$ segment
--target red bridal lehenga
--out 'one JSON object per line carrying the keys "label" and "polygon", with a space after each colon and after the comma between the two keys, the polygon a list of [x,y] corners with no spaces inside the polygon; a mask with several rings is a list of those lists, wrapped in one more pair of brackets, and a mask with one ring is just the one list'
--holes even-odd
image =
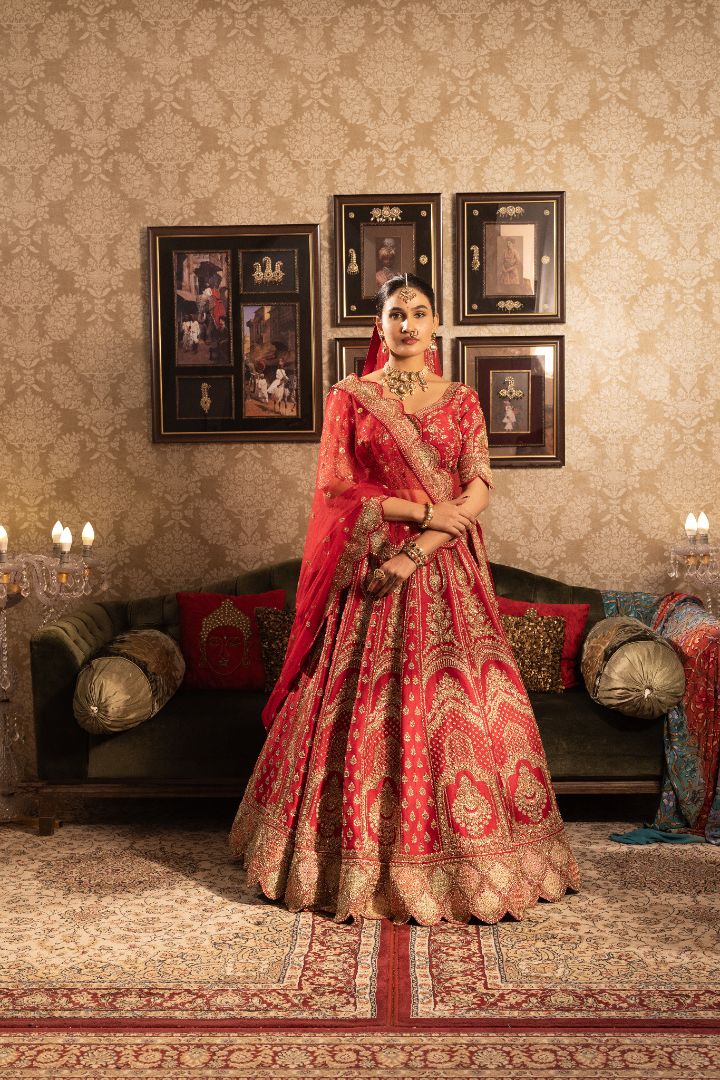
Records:
{"label": "red bridal lehenga", "polygon": [[535,718],[501,624],[479,526],[445,544],[398,589],[375,600],[363,588],[368,574],[418,531],[412,525],[384,522],[381,505],[388,496],[433,503],[454,498],[476,476],[491,484],[485,425],[477,394],[463,383],[450,383],[440,399],[409,416],[399,400],[385,397],[380,384],[351,375],[332,387],[327,401],[316,488],[298,589],[297,612],[283,671],[262,717],[271,726],[231,830],[231,852],[244,860],[249,882],[292,909],[328,910],[339,921],[358,916],[433,924],[441,920],[496,922],[508,912],[518,919],[541,898],[554,902],[579,885],[578,868],[563,831]]}

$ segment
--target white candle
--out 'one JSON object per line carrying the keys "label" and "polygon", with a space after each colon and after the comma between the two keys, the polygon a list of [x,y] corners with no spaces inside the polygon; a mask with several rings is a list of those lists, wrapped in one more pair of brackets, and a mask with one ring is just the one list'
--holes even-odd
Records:
{"label": "white candle", "polygon": [[87,521],[82,531],[82,538],[83,546],[87,548],[91,547],[94,541],[95,534],[92,526],[90,522]]}
{"label": "white candle", "polygon": [[63,531],[63,527],[61,522],[58,519],[52,529],[52,539],[54,544],[59,544],[60,542],[61,535]]}
{"label": "white candle", "polygon": [[62,553],[67,553],[70,551],[72,544],[72,534],[70,528],[64,528],[60,538],[60,545]]}
{"label": "white candle", "polygon": [[5,528],[0,524],[0,553],[6,553],[8,548],[8,534]]}
{"label": "white candle", "polygon": [[691,540],[695,538],[698,528],[698,524],[694,514],[689,512],[686,519],[684,528],[688,539]]}
{"label": "white candle", "polygon": [[701,512],[698,517],[697,522],[697,531],[699,537],[707,537],[709,532],[709,521],[705,513]]}

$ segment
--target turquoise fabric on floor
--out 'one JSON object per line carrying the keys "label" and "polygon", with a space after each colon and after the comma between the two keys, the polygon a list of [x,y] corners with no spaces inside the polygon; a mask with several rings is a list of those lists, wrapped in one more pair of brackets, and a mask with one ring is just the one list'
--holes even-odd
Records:
{"label": "turquoise fabric on floor", "polygon": [[646,845],[654,843],[671,843],[676,844],[699,843],[705,843],[705,837],[687,833],[667,831],[648,826],[643,826],[624,833],[609,833],[609,838],[615,842],[633,845]]}

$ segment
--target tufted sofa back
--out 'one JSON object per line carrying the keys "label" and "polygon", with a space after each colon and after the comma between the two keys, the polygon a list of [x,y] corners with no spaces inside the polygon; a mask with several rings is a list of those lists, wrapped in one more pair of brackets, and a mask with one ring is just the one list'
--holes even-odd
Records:
{"label": "tufted sofa back", "polygon": [[[295,598],[301,563],[301,559],[293,559],[267,567],[263,567],[246,572],[236,577],[209,584],[193,591],[239,595],[284,589],[286,593],[286,607],[291,610],[295,605]],[[175,592],[168,594],[128,601],[127,609],[128,628],[132,630],[154,628],[161,630],[180,640],[179,608]]]}
{"label": "tufted sofa back", "polygon": [[501,564],[490,563],[497,594],[512,599],[529,601],[537,603],[566,604],[589,604],[590,608],[585,631],[585,635],[600,620],[605,618],[601,591],[595,589],[568,585],[559,581],[523,570]]}
{"label": "tufted sofa back", "polygon": [[[598,590],[568,585],[556,580],[502,564],[490,563],[498,595],[510,598],[538,602],[568,604],[589,603],[590,609],[586,631],[604,616],[601,594]],[[294,608],[297,585],[301,562],[299,558],[248,571],[236,577],[201,586],[197,591],[239,595],[281,589],[286,591],[286,605],[288,609]],[[174,593],[128,601],[127,620],[129,629],[158,628],[179,640],[180,635],[178,602]]]}

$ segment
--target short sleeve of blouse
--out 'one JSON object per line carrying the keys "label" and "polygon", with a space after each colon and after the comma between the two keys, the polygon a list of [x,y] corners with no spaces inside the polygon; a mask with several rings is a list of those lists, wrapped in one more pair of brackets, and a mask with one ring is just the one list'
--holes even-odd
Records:
{"label": "short sleeve of blouse", "polygon": [[461,447],[458,462],[458,474],[461,484],[466,484],[478,476],[492,489],[493,485],[485,420],[477,393],[467,386],[462,395],[458,413],[458,421],[461,437]]}

